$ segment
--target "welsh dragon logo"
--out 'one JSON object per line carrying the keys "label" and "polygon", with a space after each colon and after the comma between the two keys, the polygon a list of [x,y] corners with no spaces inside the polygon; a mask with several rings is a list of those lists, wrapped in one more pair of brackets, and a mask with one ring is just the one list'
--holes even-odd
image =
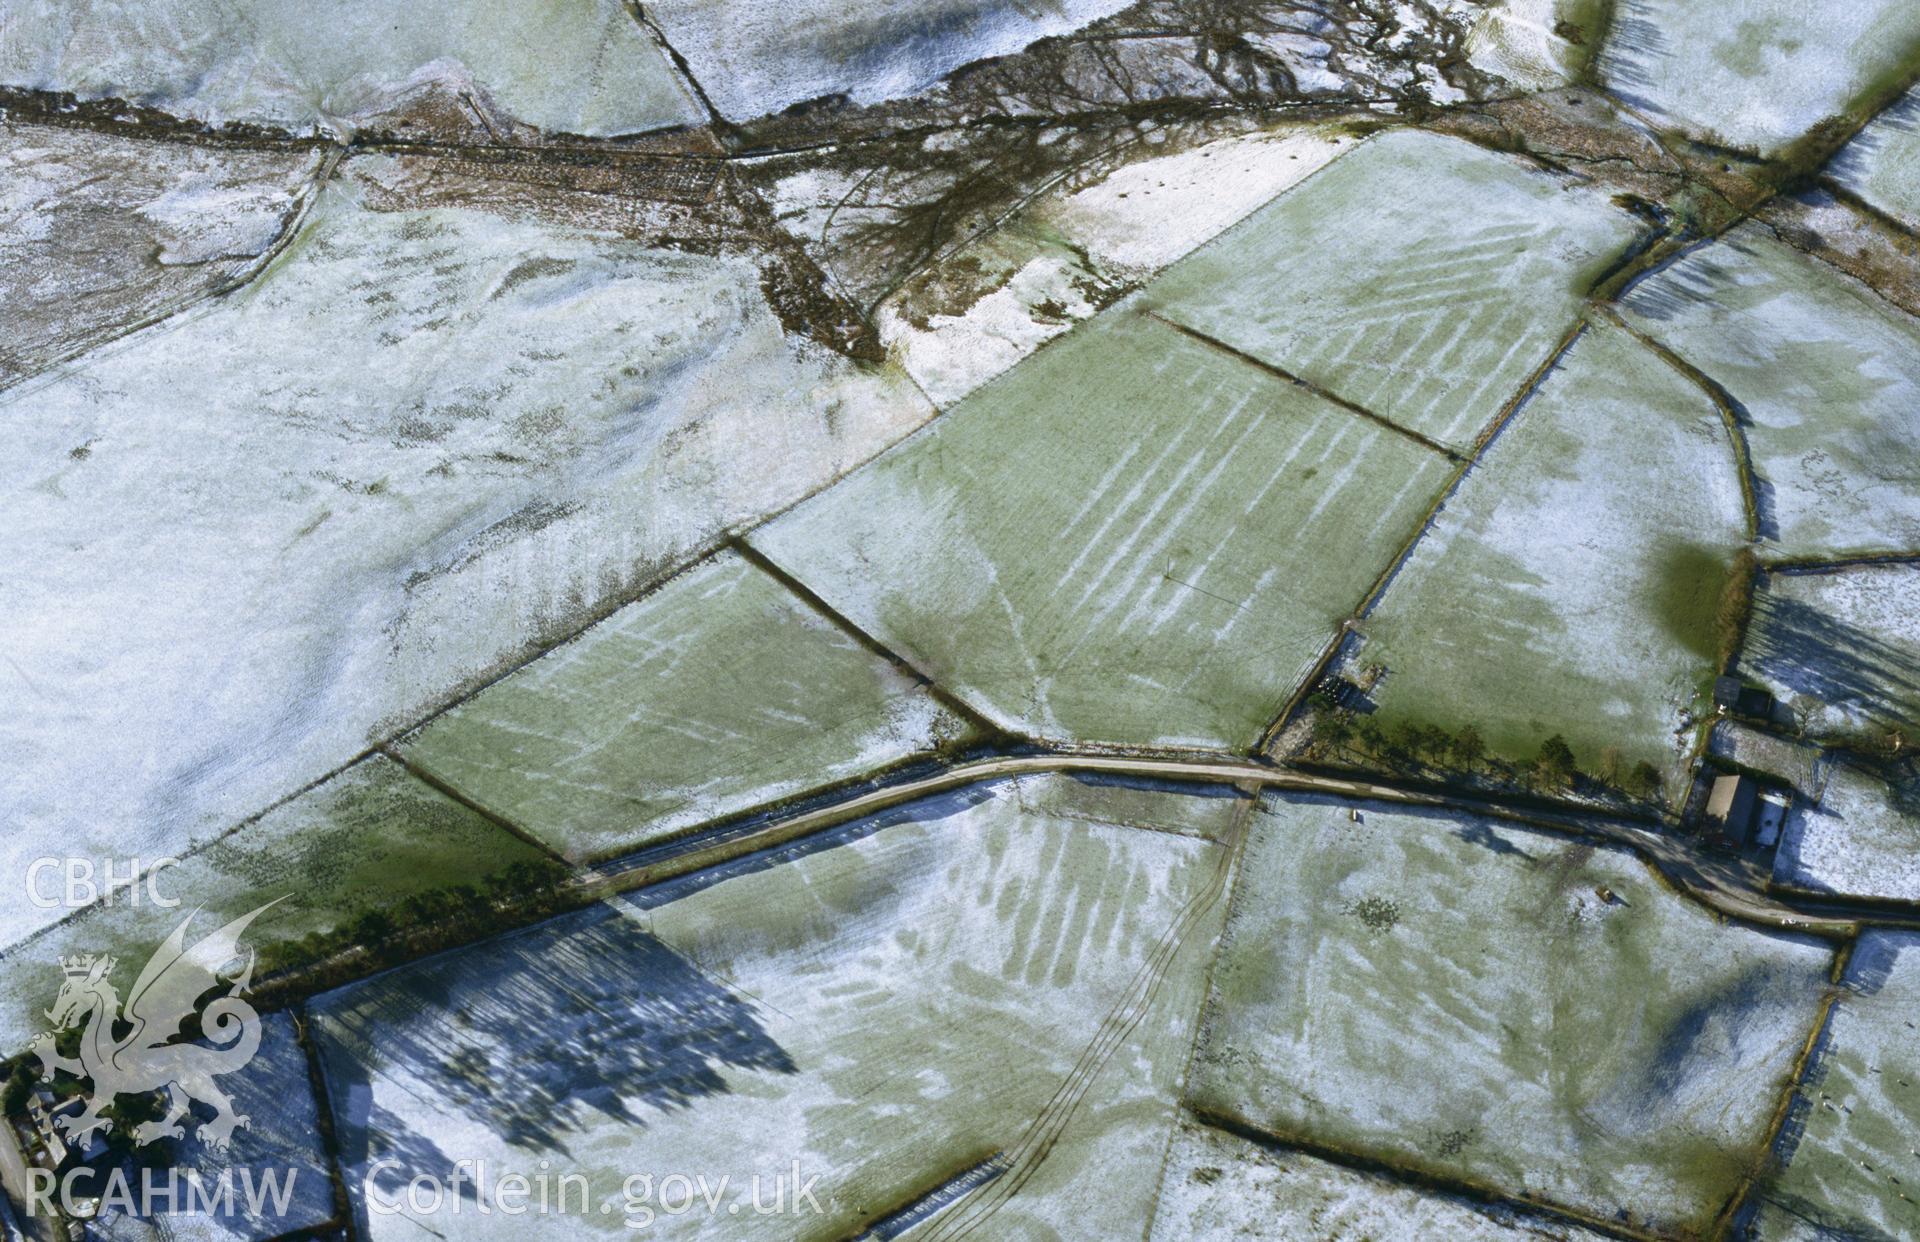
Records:
{"label": "welsh dragon logo", "polygon": [[[245,1067],[259,1050],[261,1017],[245,997],[250,989],[254,955],[240,948],[239,938],[270,902],[186,947],[187,932],[198,910],[187,915],[139,972],[123,1008],[110,978],[116,958],[86,955],[61,961],[65,977],[54,1006],[46,1013],[56,1032],[80,1027],[78,1060],[58,1053],[55,1033],[42,1034],[32,1045],[48,1078],[59,1070],[92,1083],[82,1111],[55,1119],[69,1142],[80,1144],[112,1123],[102,1112],[121,1095],[166,1091],[165,1117],[133,1127],[133,1139],[141,1145],[186,1135],[182,1124],[195,1100],[214,1109],[215,1117],[197,1128],[201,1139],[214,1151],[226,1151],[235,1128],[249,1128],[249,1117],[236,1114],[231,1099],[214,1080]],[[198,1043],[175,1042],[187,1017],[198,1012],[204,1040]],[[227,990],[198,1007],[201,997],[221,987]]]}

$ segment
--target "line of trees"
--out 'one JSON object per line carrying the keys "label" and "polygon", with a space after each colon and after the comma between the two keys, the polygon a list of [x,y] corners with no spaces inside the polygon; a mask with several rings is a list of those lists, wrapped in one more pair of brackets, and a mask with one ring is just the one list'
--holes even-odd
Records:
{"label": "line of trees", "polygon": [[1544,739],[1530,759],[1516,761],[1492,756],[1481,732],[1471,723],[1454,730],[1415,721],[1384,724],[1371,715],[1348,712],[1327,696],[1316,696],[1307,758],[1337,764],[1362,763],[1402,770],[1483,777],[1552,793],[1578,788],[1583,780],[1641,801],[1654,802],[1662,796],[1663,777],[1656,765],[1644,760],[1628,764],[1614,747],[1602,751],[1593,770],[1584,770],[1566,737],[1558,732]]}
{"label": "line of trees", "polygon": [[1757,556],[1751,547],[1743,547],[1736,552],[1716,608],[1714,620],[1714,643],[1718,672],[1730,669],[1743,643],[1745,632],[1752,614],[1759,576]]}
{"label": "line of trees", "polygon": [[555,860],[528,860],[486,875],[478,888],[466,884],[413,894],[389,907],[369,910],[338,926],[265,951],[262,960],[271,969],[313,968],[298,979],[302,993],[327,989],[366,973],[369,968],[384,968],[421,955],[472,941],[504,929],[501,912],[511,912],[513,925],[557,914],[577,903],[565,886],[572,872]]}

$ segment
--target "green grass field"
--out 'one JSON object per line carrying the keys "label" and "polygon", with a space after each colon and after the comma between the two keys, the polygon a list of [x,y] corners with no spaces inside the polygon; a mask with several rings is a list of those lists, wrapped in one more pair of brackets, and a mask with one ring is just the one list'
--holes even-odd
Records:
{"label": "green grass field", "polygon": [[1828,1024],[1790,1109],[1786,1133],[1793,1137],[1775,1152],[1785,1168],[1774,1168],[1759,1189],[1758,1237],[1809,1242],[1830,1238],[1900,1238],[1920,1235],[1920,1204],[1912,1188],[1920,1178],[1920,1159],[1914,1153],[1920,1118],[1920,1043],[1915,1037],[1914,1014],[1920,1010],[1920,938],[1909,932],[1870,928],[1856,944]]}
{"label": "green grass field", "polygon": [[1370,139],[1169,270],[1143,296],[1161,312],[1424,435],[1457,447],[1468,446],[1573,325],[1589,285],[1632,243],[1640,226],[1601,195],[1465,141],[1398,130]]}
{"label": "green grass field", "polygon": [[[46,1027],[40,1012],[59,989],[59,958],[83,952],[115,955],[121,995],[180,920],[197,909],[189,941],[271,901],[279,902],[252,924],[244,943],[259,951],[259,974],[308,963],[313,956],[303,939],[344,929],[370,913],[395,914],[405,901],[463,887],[483,891],[489,877],[549,859],[545,853],[411,776],[391,760],[375,755],[241,828],[190,852],[152,882],[162,897],[182,903],[173,909],[133,903],[122,893],[112,905],[96,905],[1,954],[0,1054]],[[40,889],[56,896],[59,876],[41,877]]]}
{"label": "green grass field", "polygon": [[1346,663],[1354,676],[1366,665],[1387,670],[1373,694],[1381,724],[1479,730],[1493,755],[1530,761],[1546,738],[1562,733],[1585,770],[1594,771],[1610,747],[1622,766],[1650,761],[1676,789],[1684,759],[1684,724],[1717,670],[1716,616],[1735,552],[1744,541],[1742,504],[1732,444],[1706,395],[1622,331],[1595,326],[1578,340],[1444,505],[1361,629],[1365,639]]}
{"label": "green grass field", "polygon": [[927,429],[751,537],[754,545],[916,666],[1013,729],[1048,738],[1241,750],[1253,744],[1413,529],[1448,475],[1448,459],[1121,304],[986,386]]}
{"label": "green grass field", "polygon": [[740,556],[729,552],[690,571],[433,721],[402,744],[410,760],[571,857],[601,858],[640,846],[672,833],[965,741],[970,727],[936,703],[922,687]]}

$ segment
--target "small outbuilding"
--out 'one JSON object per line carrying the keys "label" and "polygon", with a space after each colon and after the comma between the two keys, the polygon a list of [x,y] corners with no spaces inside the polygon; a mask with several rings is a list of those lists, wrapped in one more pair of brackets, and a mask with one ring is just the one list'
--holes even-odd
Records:
{"label": "small outbuilding", "polygon": [[1723,712],[1764,719],[1771,715],[1774,704],[1774,696],[1764,689],[1747,684],[1736,676],[1720,676],[1714,680],[1713,697],[1714,705]]}
{"label": "small outbuilding", "polygon": [[1792,793],[1783,789],[1766,789],[1760,792],[1755,821],[1754,844],[1763,849],[1777,846],[1792,804]]}
{"label": "small outbuilding", "polygon": [[1750,777],[1740,774],[1722,774],[1715,779],[1704,811],[1704,822],[1709,829],[1718,833],[1735,845],[1746,846],[1753,825],[1758,797],[1757,783]]}

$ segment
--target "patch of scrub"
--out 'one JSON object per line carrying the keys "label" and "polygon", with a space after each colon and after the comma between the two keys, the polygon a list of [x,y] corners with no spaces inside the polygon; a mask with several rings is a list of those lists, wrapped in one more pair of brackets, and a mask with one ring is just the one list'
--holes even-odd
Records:
{"label": "patch of scrub", "polygon": [[1920,1157],[1915,1152],[1920,1116],[1920,934],[1870,929],[1862,934],[1851,955],[1835,1005],[1792,1102],[1774,1154],[1777,1171],[1755,1189],[1757,1211],[1750,1235],[1765,1242],[1822,1242],[1834,1238],[1905,1238],[1920,1235]]}
{"label": "patch of scrub", "polygon": [[[550,856],[409,775],[390,759],[374,756],[160,870],[135,902],[123,891],[111,905],[95,905],[0,955],[0,1056],[8,1055],[44,1026],[40,983],[65,955],[106,952],[118,958],[127,984],[187,912],[198,910],[194,925],[203,934],[270,902],[278,902],[250,927],[246,943],[259,953],[259,975],[307,964],[332,945],[325,938],[372,915],[404,921],[401,909],[410,899],[447,901],[461,907],[476,905],[520,869],[548,862]],[[36,893],[45,900],[61,897],[61,871],[36,876]],[[155,894],[179,905],[165,909],[151,903]]]}
{"label": "patch of scrub", "polygon": [[1459,447],[1469,445],[1573,325],[1589,287],[1632,243],[1640,226],[1598,192],[1461,140],[1398,129],[1368,141],[1169,270],[1144,295],[1157,312],[1301,377],[1420,434]]}
{"label": "patch of scrub", "polygon": [[[439,1175],[454,1157],[587,1179],[591,1222],[623,1220],[622,1182],[635,1171],[723,1177],[741,1194],[757,1173],[770,1203],[775,1175],[809,1177],[817,1204],[778,1215],[704,1210],[655,1216],[651,1232],[669,1238],[844,1237],[912,1205],[991,1158],[1001,1172],[948,1212],[989,1215],[982,1236],[1119,1237],[1149,1212],[1209,956],[1222,918],[1228,847],[1202,839],[1027,812],[1002,784],[933,798],[577,916],[391,972],[318,1001],[315,1024],[340,1125],[344,1172],[368,1238],[418,1237],[416,1222],[478,1238],[578,1237],[582,1215],[452,1216],[368,1214],[366,1195],[393,1196],[415,1172]],[[367,1186],[381,1159],[397,1161]]]}
{"label": "patch of scrub", "polygon": [[0,303],[7,309],[7,331],[0,338],[0,386],[13,382],[137,325],[163,316],[245,277],[290,225],[320,163],[318,152],[250,150],[142,140],[82,129],[0,122]]}
{"label": "patch of scrub", "polygon": [[1776,240],[1758,224],[1733,229],[1721,243],[1700,247],[1633,287],[1621,304],[1630,319],[1723,387],[1735,403],[1752,455],[1762,536],[1787,557],[1808,558],[1878,551],[1920,551],[1920,423],[1911,416],[1920,399],[1920,327],[1861,285]]}
{"label": "patch of scrub", "polygon": [[875,311],[883,338],[933,400],[943,406],[957,400],[1228,227],[1355,144],[1325,126],[1288,125],[1165,151],[1179,133],[1170,127],[1152,131],[1114,160],[1095,160],[1000,227],[917,274]]}
{"label": "patch of scrub", "polygon": [[[325,1236],[324,1226],[335,1219],[334,1184],[309,1073],[308,1055],[298,1042],[294,1019],[282,1011],[261,1016],[259,1050],[243,1069],[218,1079],[219,1088],[231,1095],[233,1113],[248,1118],[248,1125],[233,1132],[231,1146],[223,1153],[214,1152],[196,1135],[200,1125],[214,1116],[205,1104],[197,1104],[184,1124],[185,1138],[163,1139],[138,1150],[159,1193],[149,1203],[158,1210],[144,1217],[121,1208],[137,1207],[142,1195],[143,1170],[129,1160],[118,1165],[132,1202],[109,1199],[85,1226],[88,1242],[235,1242],[293,1234]],[[72,1184],[75,1197],[94,1197],[114,1183],[82,1176]],[[189,1196],[191,1176],[197,1176],[213,1202]],[[179,1192],[172,1204],[163,1196],[172,1170]],[[110,1165],[102,1163],[100,1178],[111,1179]],[[222,1186],[231,1184],[231,1198],[220,1198]]]}
{"label": "patch of scrub", "polygon": [[1734,448],[1712,403],[1700,389],[1622,331],[1601,326],[1584,332],[1450,496],[1359,631],[1363,638],[1345,662],[1349,676],[1364,682],[1363,667],[1384,668],[1372,691],[1379,721],[1478,730],[1492,754],[1529,761],[1549,736],[1563,734],[1586,771],[1597,771],[1602,752],[1613,748],[1619,768],[1651,761],[1676,789],[1688,752],[1687,725],[1717,667],[1716,615],[1736,550],[1746,539]]}
{"label": "patch of scrub", "polygon": [[1920,734],[1920,563],[1903,561],[1808,572],[1775,572],[1762,577],[1741,658],[1743,671],[1770,689],[1807,732],[1819,737],[1879,740],[1889,733]]}
{"label": "patch of scrub", "polygon": [[1659,123],[1713,142],[1771,156],[1822,121],[1843,114],[1857,98],[1901,71],[1920,41],[1920,10],[1902,0],[1860,0],[1840,5],[1809,5],[1800,0],[1737,0],[1706,7],[1687,0],[1616,0],[1614,20],[1599,63],[1601,82],[1618,97]]}
{"label": "patch of scrub", "polygon": [[[1668,1235],[1704,1232],[1766,1141],[1770,1117],[1817,1016],[1832,955],[1821,943],[1727,924],[1677,893],[1627,852],[1456,814],[1362,807],[1307,797],[1273,800],[1256,816],[1210,996],[1189,1095],[1193,1108],[1298,1142]],[[1363,917],[1366,902],[1390,902],[1398,915],[1389,925]]]}
{"label": "patch of scrub", "polygon": [[728,553],[693,569],[433,721],[402,744],[406,759],[570,856],[600,858],[622,853],[688,827],[864,773],[965,740],[971,727],[934,701],[927,689],[736,554]]}
{"label": "patch of scrub", "polygon": [[916,276],[874,313],[884,342],[935,403],[947,407],[1043,345],[1099,312],[1126,290],[1061,236],[1021,220],[1005,225]]}
{"label": "patch of scrub", "polygon": [[542,130],[592,136],[619,135],[705,119],[663,55],[620,0],[457,0],[449,5],[369,8],[343,0],[245,0],[216,7],[180,0],[71,0],[13,9],[0,45],[0,85],[73,93],[83,99],[117,98],[211,124],[246,122],[351,137],[356,130],[412,119],[433,127],[436,111],[452,117],[463,137],[470,116],[487,128],[493,115]]}
{"label": "patch of scrub", "polygon": [[1382,1239],[1446,1239],[1450,1242],[1597,1242],[1605,1236],[1531,1212],[1421,1191],[1378,1174],[1361,1172],[1298,1152],[1272,1149],[1208,1126],[1184,1121],[1175,1132],[1149,1237],[1151,1242],[1180,1242],[1208,1238],[1314,1239],[1318,1242],[1371,1242]]}
{"label": "patch of scrub", "polygon": [[720,112],[737,122],[779,112],[793,104],[828,96],[845,96],[862,105],[918,94],[967,62],[1016,53],[1042,37],[1068,33],[1127,6],[1125,0],[810,0],[774,8],[738,0],[654,0],[646,8]]}
{"label": "patch of scrub", "polygon": [[1121,304],[985,386],[924,432],[753,535],[753,544],[942,685],[1020,731],[1063,739],[1243,750],[1278,712],[1432,500],[1448,474],[1446,458]]}
{"label": "patch of scrub", "polygon": [[1875,117],[1834,158],[1825,172],[1843,187],[1912,230],[1920,228],[1920,91],[1911,91]]}
{"label": "patch of scrub", "polygon": [[1475,22],[1467,43],[1468,59],[1473,66],[1527,90],[1545,90],[1575,84],[1583,78],[1606,33],[1608,0],[1493,0]]}
{"label": "patch of scrub", "polygon": [[1911,779],[1892,784],[1848,763],[1831,762],[1823,773],[1819,795],[1812,803],[1797,799],[1784,827],[1775,858],[1774,883],[1796,889],[1920,903],[1920,788]]}
{"label": "patch of scrub", "polygon": [[[0,627],[10,636],[0,682],[9,709],[0,720],[0,876],[20,877],[31,860],[49,854],[118,858],[176,854],[317,779],[473,684],[565,636],[732,529],[797,500],[897,438],[933,412],[897,369],[866,370],[783,333],[750,262],[684,255],[462,208],[380,214],[359,207],[353,181],[331,184],[296,242],[255,282],[0,394],[9,447],[0,457]],[[0,903],[0,945],[47,919],[22,902]]]}

